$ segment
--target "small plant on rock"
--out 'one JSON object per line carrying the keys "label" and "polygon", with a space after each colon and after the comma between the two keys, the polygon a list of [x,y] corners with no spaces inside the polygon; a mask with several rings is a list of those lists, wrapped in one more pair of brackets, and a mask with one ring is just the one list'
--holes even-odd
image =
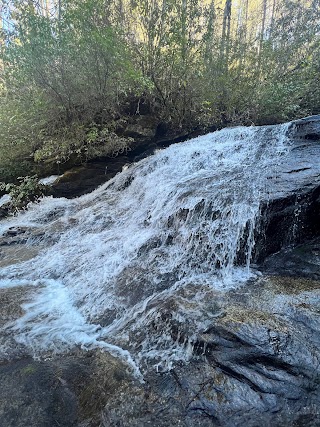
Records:
{"label": "small plant on rock", "polygon": [[40,183],[37,175],[32,176],[18,177],[19,184],[8,183],[0,182],[0,191],[3,191],[10,195],[11,200],[10,203],[10,210],[14,212],[26,208],[29,202],[34,202],[45,195],[47,190],[46,186]]}

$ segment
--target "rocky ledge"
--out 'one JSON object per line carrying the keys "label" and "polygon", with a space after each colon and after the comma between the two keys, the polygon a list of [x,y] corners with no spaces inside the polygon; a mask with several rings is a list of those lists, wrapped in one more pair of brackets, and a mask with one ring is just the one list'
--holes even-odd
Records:
{"label": "rocky ledge", "polygon": [[261,229],[256,234],[256,243],[254,261],[259,264],[268,256],[286,247],[300,244],[320,234],[320,123],[320,114],[292,122],[287,132],[292,144],[292,148],[276,172],[270,171],[269,181],[271,190],[270,199],[265,202],[261,209]]}
{"label": "rocky ledge", "polygon": [[[206,289],[206,302],[201,309],[207,327],[190,341],[193,352],[187,364],[178,363],[171,371],[160,373],[151,367],[145,369],[145,382],[141,383],[130,375],[121,361],[99,351],[85,352],[77,349],[67,355],[36,361],[15,350],[15,360],[1,363],[0,417],[1,425],[8,427],[41,427],[50,426],[81,427],[90,426],[119,427],[222,426],[226,427],[287,426],[315,427],[320,425],[320,286],[319,277],[320,255],[318,239],[292,250],[286,250],[266,260],[264,264],[265,274],[239,289],[221,292]],[[159,322],[156,326],[158,333],[170,333],[174,338],[179,330],[181,341],[192,333],[192,324],[178,323],[179,310],[190,310],[199,287],[191,284],[184,292],[185,308],[175,298],[159,307]],[[22,314],[20,305],[34,289],[24,288],[24,294],[14,288],[0,290],[1,306],[7,307],[1,314],[1,324]],[[298,255],[300,262],[295,262]]]}

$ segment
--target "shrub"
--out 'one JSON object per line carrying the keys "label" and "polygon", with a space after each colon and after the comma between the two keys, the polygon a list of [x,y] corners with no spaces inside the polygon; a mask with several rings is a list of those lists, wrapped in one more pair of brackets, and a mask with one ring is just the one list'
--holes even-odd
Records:
{"label": "shrub", "polygon": [[28,203],[36,201],[42,197],[46,194],[47,188],[45,185],[39,183],[38,175],[28,176],[18,178],[20,184],[6,183],[0,182],[0,190],[10,195],[11,199],[10,204],[10,211],[18,211],[26,207]]}

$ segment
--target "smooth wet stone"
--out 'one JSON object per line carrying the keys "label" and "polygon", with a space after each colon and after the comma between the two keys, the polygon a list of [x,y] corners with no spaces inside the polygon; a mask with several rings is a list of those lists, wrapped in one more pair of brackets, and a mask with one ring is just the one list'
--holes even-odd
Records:
{"label": "smooth wet stone", "polygon": [[294,121],[292,126],[290,129],[294,137],[299,138],[310,140],[320,140],[320,115],[315,115],[307,117]]}
{"label": "smooth wet stone", "polygon": [[262,262],[264,258],[289,246],[296,245],[320,235],[320,119],[318,115],[295,121],[289,126],[288,134],[293,148],[276,169],[273,175],[271,167],[269,180],[271,189],[268,200],[263,203],[261,209],[261,228],[256,234],[256,245],[254,258],[255,262]]}
{"label": "smooth wet stone", "polygon": [[262,267],[265,272],[273,274],[280,274],[288,276],[304,277],[317,280],[320,280],[320,238],[316,238],[308,243],[302,244],[290,249],[286,248],[279,252],[267,258],[263,263]]}
{"label": "smooth wet stone", "polygon": [[[220,313],[194,342],[194,355],[187,364],[178,363],[170,372],[158,374],[150,370],[146,377],[146,384],[140,386],[124,384],[120,392],[111,397],[104,411],[104,426],[140,427],[150,425],[158,427],[171,426],[252,426],[310,426],[314,427],[320,425],[320,372],[319,368],[320,358],[320,282],[306,279],[277,277],[263,278],[252,284],[217,297],[220,305]],[[177,326],[172,322],[173,335]]]}
{"label": "smooth wet stone", "polygon": [[0,425],[7,427],[51,427],[55,426],[72,427],[82,427],[87,426],[96,427],[100,426],[101,416],[100,412],[107,401],[109,395],[115,393],[126,377],[125,369],[119,360],[115,359],[107,354],[103,354],[98,351],[94,352],[83,352],[79,350],[67,355],[47,360],[37,361],[27,357],[0,365],[1,384],[0,393]]}

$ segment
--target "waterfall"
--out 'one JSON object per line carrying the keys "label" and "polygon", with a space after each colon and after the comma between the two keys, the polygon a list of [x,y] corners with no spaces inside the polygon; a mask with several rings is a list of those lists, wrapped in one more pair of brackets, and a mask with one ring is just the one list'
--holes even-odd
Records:
{"label": "waterfall", "polygon": [[[4,327],[35,357],[50,352],[63,352],[78,346],[89,349],[99,347],[125,359],[137,374],[145,366],[150,364],[160,369],[169,369],[176,360],[188,360],[195,343],[195,335],[205,329],[208,321],[216,316],[214,301],[216,293],[241,285],[251,277],[250,262],[255,242],[255,231],[260,225],[259,217],[261,205],[276,189],[277,168],[291,148],[287,135],[288,125],[226,129],[171,146],[131,166],[92,193],[73,200],[45,198],[21,214],[0,222],[0,235],[4,236],[13,230],[24,235],[24,251],[32,250],[32,254],[5,266],[0,271],[0,288],[26,287],[29,293],[24,303],[22,316]],[[209,299],[212,309],[202,312]]]}

